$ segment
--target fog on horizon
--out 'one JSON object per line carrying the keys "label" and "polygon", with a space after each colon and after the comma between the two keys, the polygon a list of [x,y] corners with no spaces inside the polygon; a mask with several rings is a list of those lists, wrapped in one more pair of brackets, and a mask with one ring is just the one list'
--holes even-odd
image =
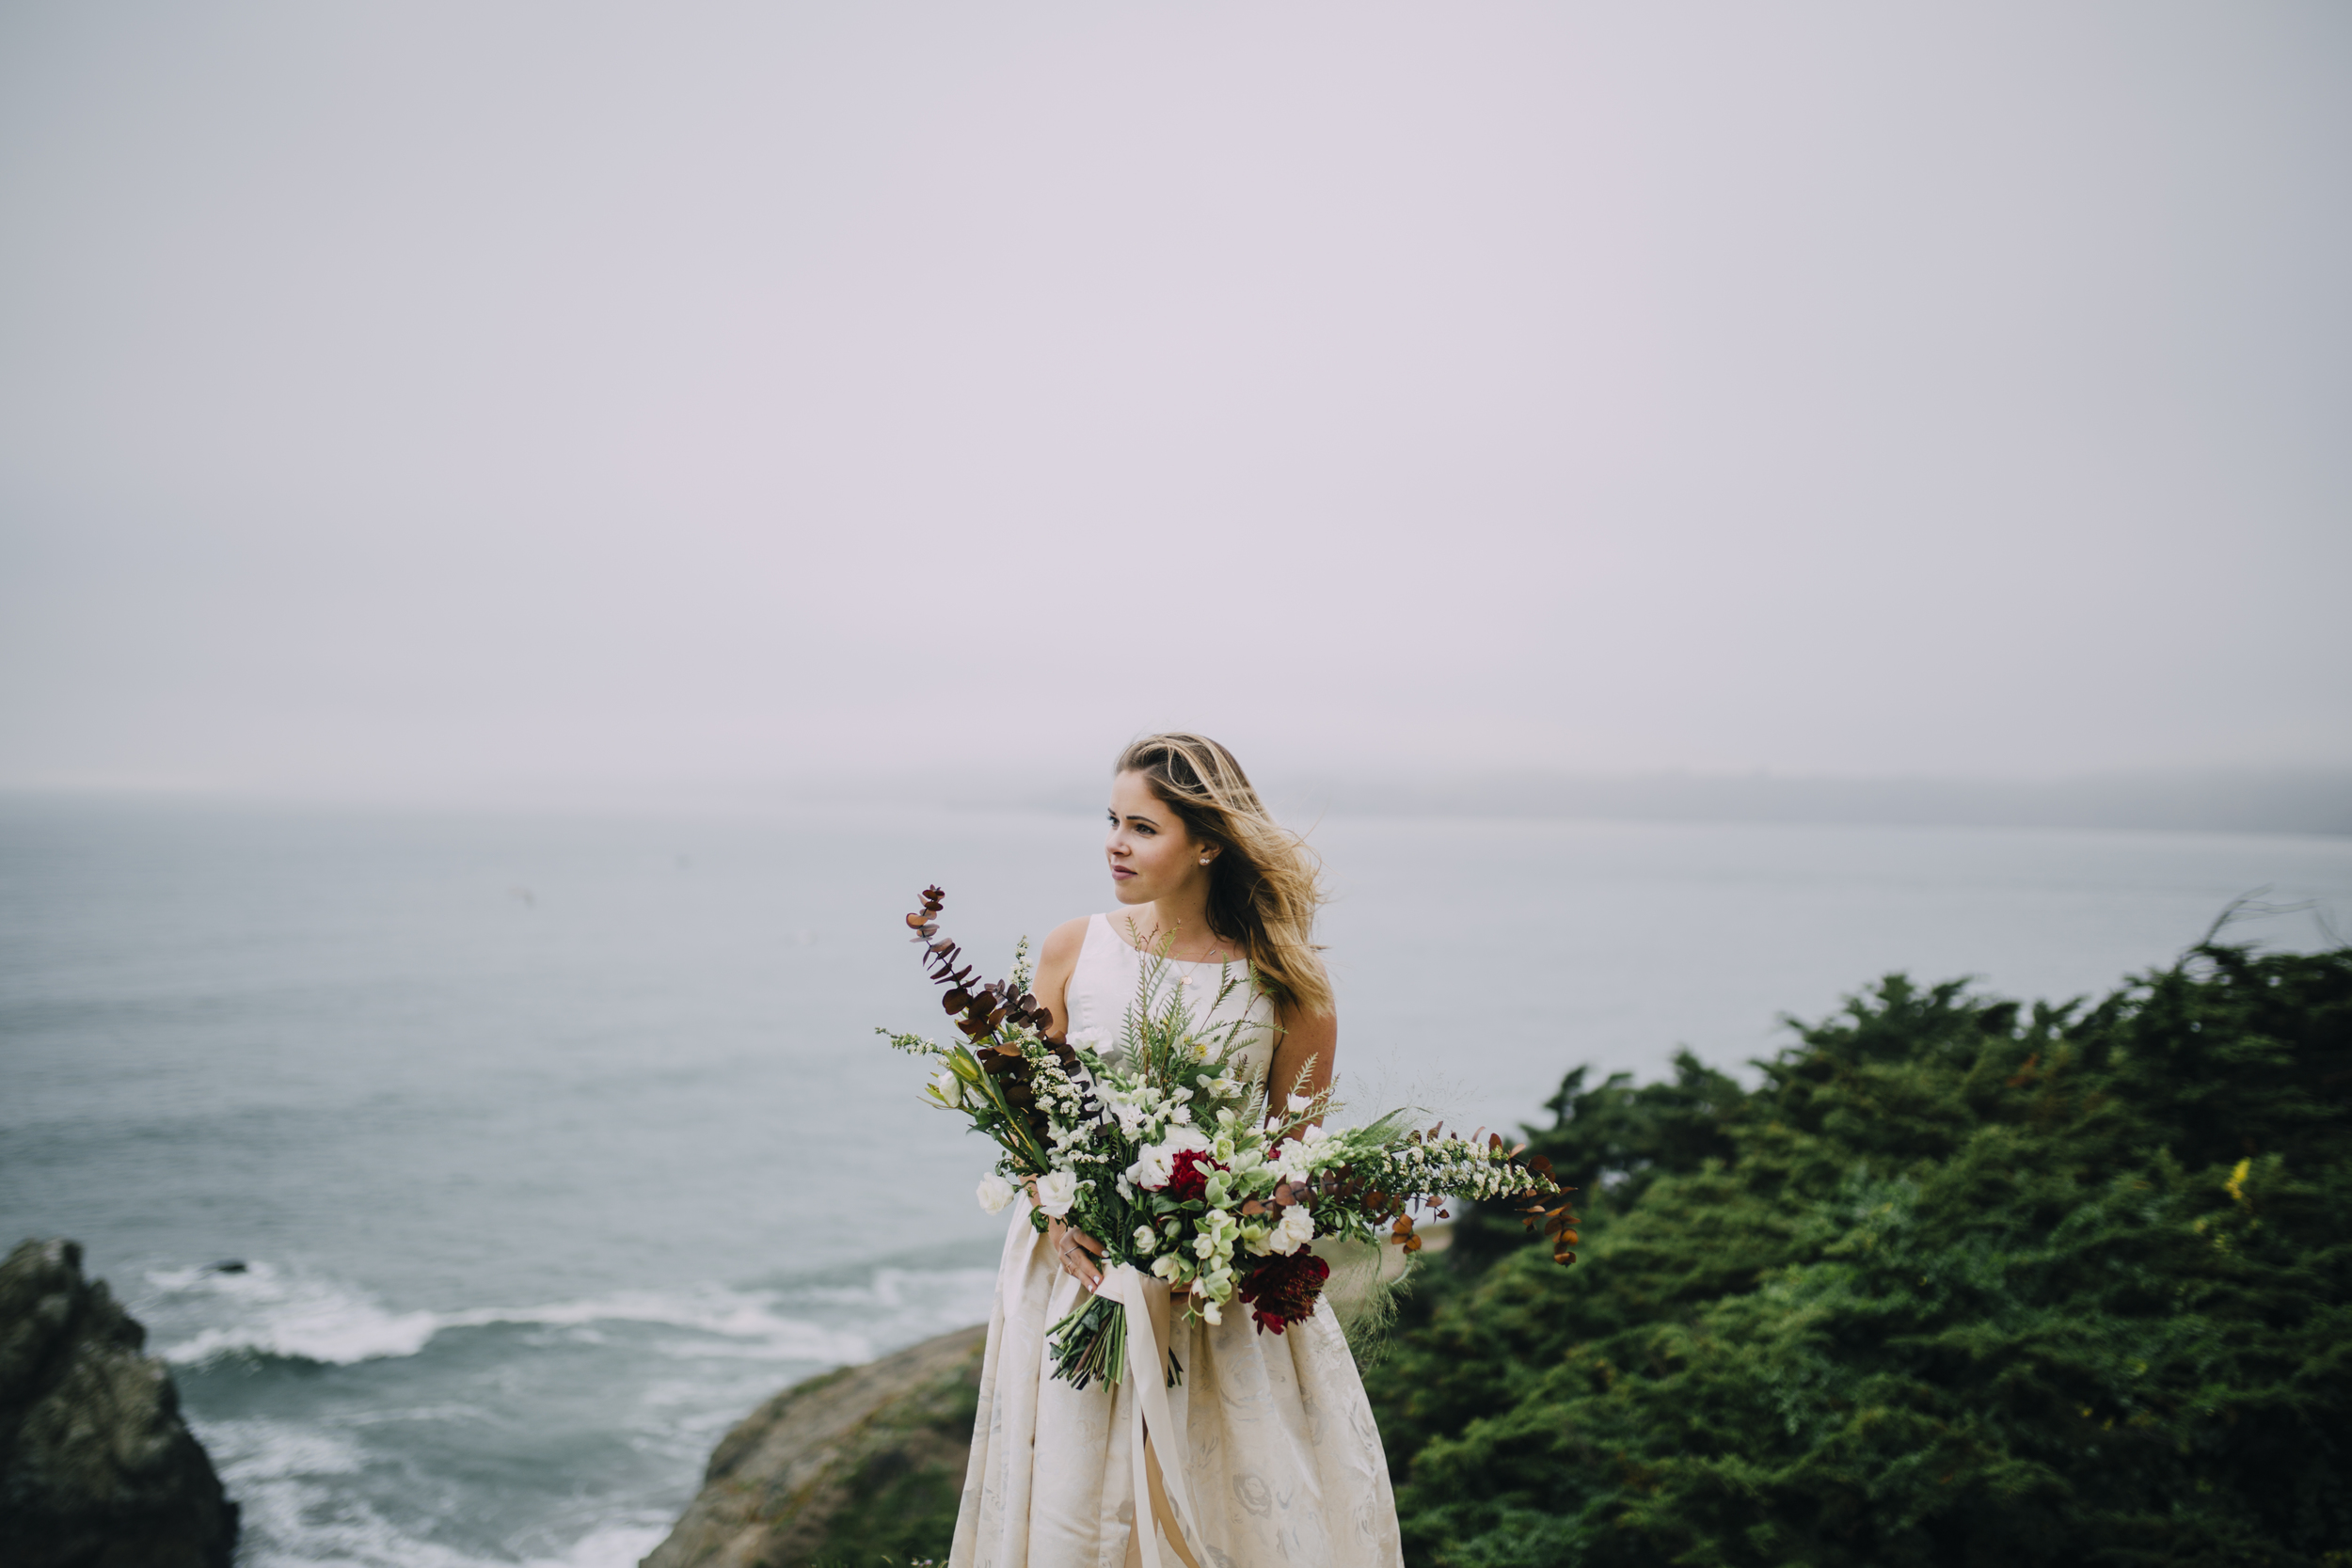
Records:
{"label": "fog on horizon", "polygon": [[2049,777],[2091,769],[2352,767],[2352,13],[2324,5],[1426,8],[1397,4],[990,8],[16,5],[0,17],[0,784],[383,793],[713,784],[819,774],[1091,775],[1135,730],[1184,724],[1226,737],[1261,772],[1560,770]]}

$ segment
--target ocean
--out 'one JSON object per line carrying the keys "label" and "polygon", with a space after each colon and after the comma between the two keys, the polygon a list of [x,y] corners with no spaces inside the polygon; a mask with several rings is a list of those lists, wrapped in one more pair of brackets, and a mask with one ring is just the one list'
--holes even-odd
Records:
{"label": "ocean", "polygon": [[[704,816],[427,812],[23,797],[0,800],[0,1237],[72,1235],[174,1364],[186,1412],[246,1512],[245,1565],[620,1566],[648,1551],[695,1489],[706,1454],[729,1425],[789,1381],[985,1318],[1000,1227],[972,1200],[986,1148],[917,1102],[919,1066],[884,1049],[872,1030],[945,1024],[899,920],[927,881],[948,890],[944,928],[1000,972],[1018,936],[1109,905],[1092,816],[891,808]],[[2239,895],[2320,909],[2265,915],[2233,929],[2276,946],[2321,946],[2324,912],[2352,918],[2352,839],[2053,831],[1333,816],[1314,829],[1337,895],[1324,927],[1342,1001],[1342,1075],[1359,1112],[1408,1099],[1467,1125],[1533,1119],[1571,1066],[1657,1075],[1677,1045],[1735,1069],[1785,1042],[1784,1015],[1816,1018],[1892,970],[2030,999],[2092,995],[2178,955]]]}

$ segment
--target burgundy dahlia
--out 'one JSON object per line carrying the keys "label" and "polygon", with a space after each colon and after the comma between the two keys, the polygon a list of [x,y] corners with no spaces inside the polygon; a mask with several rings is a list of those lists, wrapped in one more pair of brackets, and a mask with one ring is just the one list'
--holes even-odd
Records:
{"label": "burgundy dahlia", "polygon": [[1279,1336],[1288,1325],[1311,1315],[1329,1273],[1328,1264],[1303,1247],[1294,1254],[1270,1256],[1245,1274],[1237,1289],[1238,1299],[1251,1306],[1260,1333],[1270,1327]]}
{"label": "burgundy dahlia", "polygon": [[1176,1152],[1171,1162],[1171,1176],[1160,1190],[1166,1196],[1180,1201],[1203,1198],[1210,1172],[1230,1169],[1227,1165],[1217,1163],[1206,1151],[1184,1149]]}

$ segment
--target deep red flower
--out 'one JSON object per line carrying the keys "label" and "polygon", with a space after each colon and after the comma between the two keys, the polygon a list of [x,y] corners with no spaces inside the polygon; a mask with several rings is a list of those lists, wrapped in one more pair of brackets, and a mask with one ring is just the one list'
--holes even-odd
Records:
{"label": "deep red flower", "polygon": [[1238,1299],[1250,1306],[1260,1333],[1270,1328],[1279,1336],[1289,1324],[1310,1317],[1329,1274],[1328,1264],[1303,1247],[1294,1254],[1270,1256],[1255,1263],[1243,1276],[1237,1288]]}
{"label": "deep red flower", "polygon": [[1179,1201],[1204,1198],[1207,1178],[1212,1171],[1228,1170],[1229,1166],[1216,1162],[1204,1150],[1184,1149],[1176,1152],[1171,1162],[1171,1177],[1159,1190],[1165,1195]]}

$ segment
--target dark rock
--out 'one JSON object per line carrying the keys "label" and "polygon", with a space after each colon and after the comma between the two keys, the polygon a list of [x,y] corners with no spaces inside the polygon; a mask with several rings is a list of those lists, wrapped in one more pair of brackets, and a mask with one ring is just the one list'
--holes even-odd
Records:
{"label": "dark rock", "polygon": [[975,1327],[937,1338],[874,1362],[825,1374],[783,1391],[733,1430],[717,1448],[707,1470],[704,1487],[668,1538],[644,1561],[643,1568],[796,1568],[818,1562],[848,1568],[946,1559],[966,1469],[986,1329]]}
{"label": "dark rock", "polygon": [[237,1530],[237,1514],[204,1451],[179,1417],[176,1389],[162,1360],[142,1354],[145,1330],[116,1303],[103,1281],[85,1281],[78,1243],[26,1240],[0,1262],[0,1560],[14,1568],[229,1568]]}

